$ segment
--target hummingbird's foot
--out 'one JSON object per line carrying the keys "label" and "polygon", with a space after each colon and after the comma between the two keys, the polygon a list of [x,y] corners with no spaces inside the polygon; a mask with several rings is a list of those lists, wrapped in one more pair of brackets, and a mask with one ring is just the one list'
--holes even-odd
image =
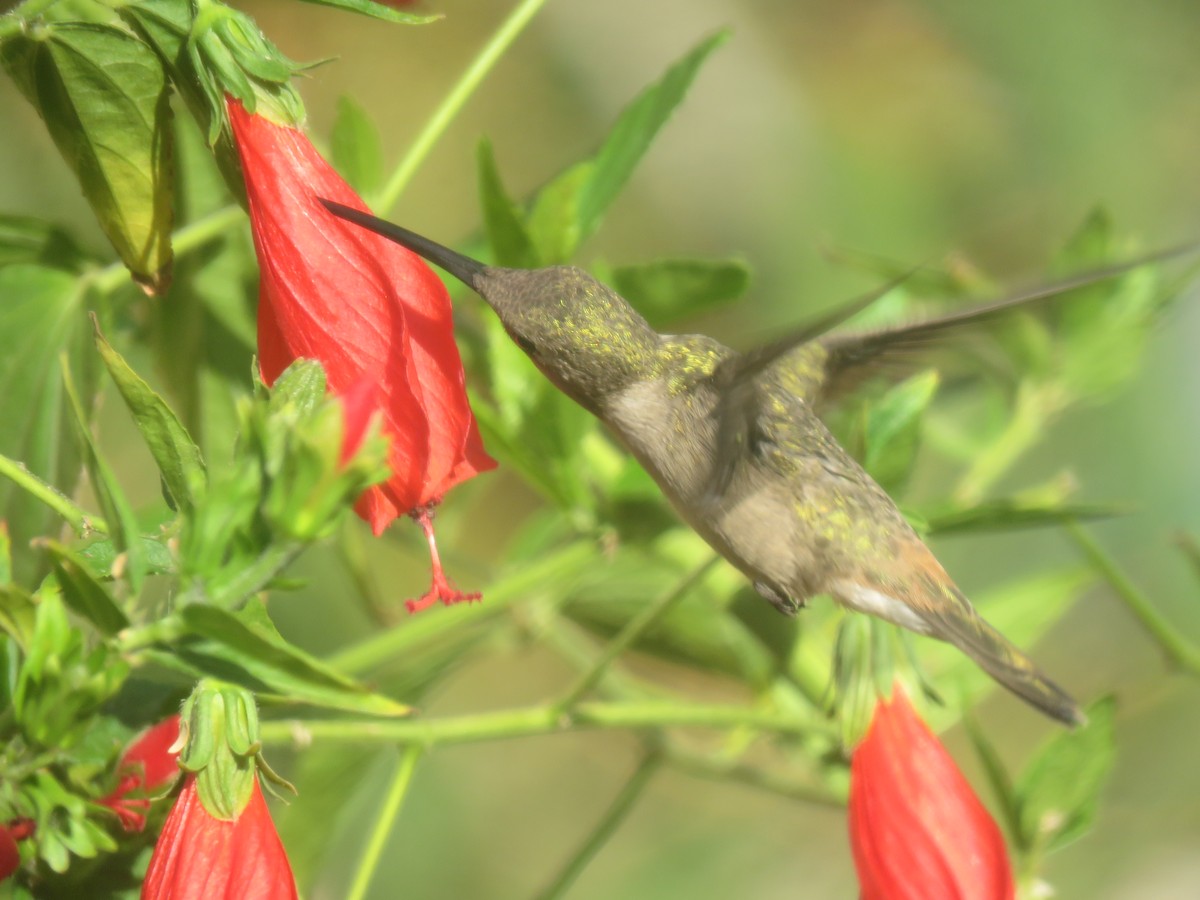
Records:
{"label": "hummingbird's foot", "polygon": [[430,606],[440,599],[447,606],[461,602],[474,602],[482,599],[481,592],[464,592],[457,589],[451,584],[444,571],[437,548],[432,524],[434,503],[411,512],[410,516],[422,529],[426,536],[430,552],[432,569],[432,582],[430,588],[419,598],[406,601],[405,606],[409,613],[415,613]]}

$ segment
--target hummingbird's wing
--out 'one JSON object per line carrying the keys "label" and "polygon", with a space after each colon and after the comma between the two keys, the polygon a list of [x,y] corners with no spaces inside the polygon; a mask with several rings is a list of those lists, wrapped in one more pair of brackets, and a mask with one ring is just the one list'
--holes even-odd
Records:
{"label": "hummingbird's wing", "polygon": [[1145,265],[1195,251],[1198,245],[1191,243],[1144,255],[1128,261],[1086,271],[1063,279],[1020,291],[1000,299],[928,320],[902,324],[865,332],[825,335],[819,339],[827,354],[823,381],[813,403],[821,408],[852,391],[870,378],[877,376],[898,380],[923,365],[928,365],[931,354],[977,329],[983,330],[1005,315],[1035,303],[1059,297],[1071,291],[1113,279]]}
{"label": "hummingbird's wing", "polygon": [[819,389],[824,379],[823,363],[825,354],[816,340],[877,301],[909,277],[911,271],[829,313],[806,324],[787,336],[743,353],[732,353],[719,363],[710,377],[720,399],[714,414],[717,421],[716,451],[713,458],[713,467],[706,494],[710,499],[723,496],[733,477],[738,463],[759,437],[758,428],[764,408],[770,405],[770,399],[764,398],[760,375],[786,356],[792,355],[786,367],[784,388],[793,397],[808,398]]}
{"label": "hummingbird's wing", "polygon": [[950,643],[972,658],[980,667],[1006,688],[1049,715],[1069,725],[1083,724],[1086,719],[1078,705],[1070,695],[1039,671],[1031,659],[982,618],[952,581],[930,551],[914,534],[898,541],[895,553],[880,561],[878,571],[866,568],[834,582],[831,591],[843,604]]}

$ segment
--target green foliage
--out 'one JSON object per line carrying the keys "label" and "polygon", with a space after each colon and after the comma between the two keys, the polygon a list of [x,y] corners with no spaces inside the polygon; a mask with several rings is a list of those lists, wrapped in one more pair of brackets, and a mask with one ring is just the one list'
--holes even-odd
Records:
{"label": "green foliage", "polygon": [[156,292],[164,289],[171,261],[172,198],[170,176],[171,149],[167,81],[154,51],[124,30],[98,23],[47,23],[7,40],[0,48],[0,61],[44,120],[60,152],[74,172],[103,230],[134,278]]}
{"label": "green foliage", "polygon": [[[491,316],[475,334],[474,409],[489,452],[533,494],[500,563],[478,565],[486,600],[392,626],[389,596],[363,599],[378,632],[326,659],[289,639],[272,618],[297,582],[292,566],[305,551],[341,534],[362,490],[387,478],[386,443],[375,428],[352,459],[343,461],[344,414],[317,363],[298,361],[269,389],[252,379],[254,264],[238,211],[226,205],[241,183],[223,114],[226,93],[279,120],[297,123],[303,110],[291,80],[303,68],[280,54],[248,17],[212,0],[132,0],[112,9],[67,3],[0,33],[0,58],[70,165],[116,255],[93,260],[64,226],[0,214],[0,723],[0,821],[23,815],[36,819],[36,859],[20,877],[58,873],[64,896],[89,880],[81,860],[135,859],[140,839],[117,834],[103,799],[113,788],[120,748],[199,683],[220,682],[190,707],[192,769],[236,749],[205,776],[223,811],[238,808],[263,743],[314,734],[354,741],[353,759],[368,761],[370,741],[430,746],[583,728],[620,728],[637,734],[651,761],[830,804],[845,796],[847,754],[895,674],[914,668],[947,703],[929,719],[949,728],[996,685],[952,646],[917,639],[914,651],[881,622],[843,615],[821,600],[795,620],[783,620],[670,511],[654,481],[585,412],[552,387]],[[903,502],[926,443],[947,463],[911,517],[928,534],[1064,525],[1121,511],[1114,504],[1078,499],[1070,478],[994,492],[1063,410],[1107,397],[1134,373],[1153,323],[1171,297],[1157,266],[1142,266],[1002,318],[853,400],[837,423],[848,447],[882,486]],[[495,264],[524,267],[571,262],[610,208],[726,33],[704,39],[624,108],[595,152],[567,166],[530,197],[512,198],[490,142],[477,146],[481,233]],[[1089,828],[1114,751],[1113,703],[1098,702],[1085,729],[1055,735],[1013,780],[977,726],[973,733],[1008,825],[1029,868]],[[657,259],[593,268],[659,328],[724,308],[746,293],[750,270],[738,259]],[[532,643],[549,648],[577,672],[530,706],[396,722],[467,663]],[[1034,645],[1097,579],[1091,569],[1061,567],[1002,578],[973,597],[986,617],[1019,646]],[[991,280],[960,265],[919,269],[854,320],[872,328],[973,300]],[[326,845],[314,837],[345,805],[333,754],[325,744],[296,764],[318,802],[280,814],[291,847],[304,847],[302,878],[315,877]],[[386,182],[380,138],[364,108],[344,97],[330,139],[334,163],[356,190],[373,194]],[[1125,249],[1105,214],[1090,215],[1054,267],[1063,274],[1108,263]],[[119,443],[97,429],[95,410],[103,391],[120,399],[149,467],[130,473]],[[405,24],[432,20],[365,0],[319,0],[323,4]],[[1165,644],[1170,630],[1094,555],[1094,563]],[[908,266],[844,253],[843,261],[891,282]],[[677,738],[679,727],[712,729],[721,737],[712,753]],[[129,288],[122,267],[165,296],[152,304]],[[737,700],[719,705],[696,698],[713,681]],[[165,99],[174,89],[192,115],[173,123]],[[374,573],[345,553],[364,595]],[[326,616],[338,623],[349,604],[335,589]],[[655,661],[651,668],[624,665],[628,648]],[[1173,656],[1187,664],[1195,649],[1177,638]],[[470,557],[442,531],[444,553]],[[172,240],[179,258],[168,288]],[[1184,550],[1200,570],[1194,540]],[[326,591],[324,565],[313,578]]]}

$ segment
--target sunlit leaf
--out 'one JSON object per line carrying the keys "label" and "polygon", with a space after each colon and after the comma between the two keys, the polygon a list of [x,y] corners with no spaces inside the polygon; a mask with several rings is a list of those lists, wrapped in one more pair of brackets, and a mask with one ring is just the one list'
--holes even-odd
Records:
{"label": "sunlit leaf", "polygon": [[1056,849],[1085,834],[1094,819],[1100,796],[1115,759],[1114,715],[1116,702],[1110,696],[1093,704],[1087,709],[1088,725],[1074,730],[1056,732],[1029,764],[1014,786],[1018,807],[1019,838],[1024,848]]}
{"label": "sunlit leaf", "polygon": [[104,232],[136,280],[155,292],[165,289],[171,261],[170,237],[172,221],[170,106],[168,84],[157,54],[129,32],[107,25],[84,23],[51,23],[6,40],[0,56],[17,85],[42,116],[61,154],[74,172]]}
{"label": "sunlit leaf", "polygon": [[734,301],[744,294],[750,279],[750,270],[741,260],[691,260],[669,259],[637,265],[613,267],[610,277],[603,279],[634,306],[655,328],[661,328],[680,319],[712,310]]}
{"label": "sunlit leaf", "polygon": [[343,94],[338,100],[337,111],[330,137],[331,160],[335,168],[360,195],[369,195],[376,191],[383,182],[384,172],[382,148],[378,131],[366,111],[351,98]]}

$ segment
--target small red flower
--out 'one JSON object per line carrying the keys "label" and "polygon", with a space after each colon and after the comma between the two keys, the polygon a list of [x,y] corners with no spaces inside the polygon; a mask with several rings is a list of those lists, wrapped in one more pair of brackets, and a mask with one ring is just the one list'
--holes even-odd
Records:
{"label": "small red flower", "polygon": [[[450,298],[441,280],[417,255],[332,215],[318,201],[319,196],[364,211],[365,204],[317,152],[302,131],[248,113],[239,101],[227,98],[227,110],[240,155],[255,246],[261,270],[258,321],[259,365],[269,385],[298,357],[322,362],[331,391],[342,396],[366,379],[375,382],[385,435],[390,439],[391,479],[365,492],[355,509],[379,535],[398,515],[412,514],[431,537],[429,511],[450,488],[496,465],[485,451],[466,396],[462,363],[454,340]],[[422,608],[440,598],[446,603],[469,598],[450,589],[434,555],[434,587],[409,609]]]}
{"label": "small red flower", "polygon": [[297,897],[293,874],[256,778],[248,804],[234,820],[215,818],[204,806],[197,791],[195,776],[189,775],[183,789],[169,815],[153,851],[141,893],[143,900],[293,900]]}
{"label": "small red flower", "polygon": [[177,759],[178,751],[171,751],[179,736],[180,716],[174,715],[142,733],[130,746],[120,760],[119,771],[123,773],[116,789],[99,802],[115,810],[125,831],[141,831],[145,826],[145,814],[150,806],[150,800],[144,796],[128,797],[133,792],[143,793],[167,785],[178,773]]}
{"label": "small red flower", "polygon": [[851,844],[863,900],[1013,900],[1015,890],[1010,864],[1000,830],[940,742],[917,715],[900,686],[896,687],[891,701],[880,700],[865,738],[852,754],[849,805],[849,825]]}
{"label": "small red flower", "polygon": [[19,818],[10,821],[4,825],[0,825],[0,881],[5,880],[17,871],[20,864],[20,853],[16,842],[29,837],[34,833],[35,825],[32,819]]}

